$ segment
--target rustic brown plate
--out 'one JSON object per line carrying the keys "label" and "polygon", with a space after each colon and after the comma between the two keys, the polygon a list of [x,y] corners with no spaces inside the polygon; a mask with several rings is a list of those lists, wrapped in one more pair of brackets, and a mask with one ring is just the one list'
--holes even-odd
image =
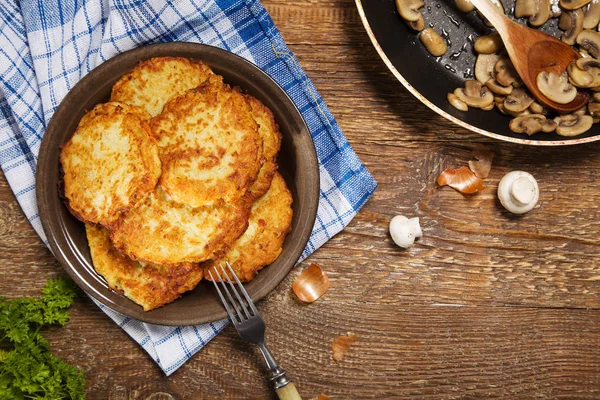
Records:
{"label": "rustic brown plate", "polygon": [[71,215],[59,196],[59,155],[61,147],[71,136],[83,114],[97,104],[108,101],[113,84],[140,61],[160,56],[178,56],[203,60],[230,85],[238,87],[262,101],[274,114],[283,136],[279,160],[280,170],[292,192],[294,213],[291,231],[284,243],[281,255],[275,262],[261,271],[256,278],[245,286],[254,301],[262,299],[281,282],[298,260],[307,243],[315,221],[319,197],[319,170],[315,148],[308,128],[300,112],[285,92],[266,74],[254,65],[238,56],[218,48],[201,44],[176,42],[145,46],[118,55],[98,67],[85,76],[64,98],[50,122],[42,142],[37,165],[37,200],[41,219],[51,250],[69,274],[84,291],[107,307],[133,318],[146,322],[164,325],[193,325],[212,321],[226,317],[226,313],[219,301],[210,282],[202,281],[197,288],[174,302],[158,309],[147,312],[127,298],[108,289],[105,281],[93,268],[83,224]]}

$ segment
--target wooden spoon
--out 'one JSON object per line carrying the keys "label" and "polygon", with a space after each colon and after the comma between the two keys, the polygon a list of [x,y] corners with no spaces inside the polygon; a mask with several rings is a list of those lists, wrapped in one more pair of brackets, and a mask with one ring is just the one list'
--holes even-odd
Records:
{"label": "wooden spoon", "polygon": [[560,75],[566,71],[569,64],[582,56],[576,50],[569,45],[553,37],[542,32],[519,24],[511,20],[498,10],[499,9],[488,0],[469,0],[496,29],[503,41],[508,54],[519,76],[538,101],[548,107],[560,112],[572,112],[584,106],[589,101],[589,95],[586,91],[579,89],[574,100],[567,104],[561,104],[551,101],[538,90],[536,82],[537,75],[542,71],[553,72]]}

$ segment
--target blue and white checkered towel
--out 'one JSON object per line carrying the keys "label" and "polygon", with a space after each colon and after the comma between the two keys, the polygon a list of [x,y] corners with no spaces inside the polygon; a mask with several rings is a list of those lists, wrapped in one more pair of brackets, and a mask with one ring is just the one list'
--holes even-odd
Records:
{"label": "blue and white checkered towel", "polygon": [[[4,0],[0,12],[0,165],[24,212],[41,238],[45,240],[36,206],[34,178],[38,151],[46,126],[60,102],[71,88],[89,71],[119,53],[145,44],[173,41],[198,42],[220,47],[242,56],[260,67],[283,87],[301,111],[311,131],[320,163],[321,193],[317,219],[309,242],[301,258],[305,258],[346,226],[374,191],[377,184],[355,154],[315,88],[287,47],[268,14],[259,1],[151,0]],[[227,324],[227,320],[191,327],[167,327],[148,324],[133,320],[101,306],[106,313],[149,353],[167,375],[171,374],[221,330]]]}

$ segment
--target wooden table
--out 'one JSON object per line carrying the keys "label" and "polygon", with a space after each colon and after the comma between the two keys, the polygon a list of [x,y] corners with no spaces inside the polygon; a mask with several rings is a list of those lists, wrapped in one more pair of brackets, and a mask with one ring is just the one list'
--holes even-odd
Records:
{"label": "wooden table", "polygon": [[[258,306],[268,325],[267,339],[282,365],[289,370],[305,400],[326,392],[334,399],[388,399],[543,398],[600,399],[600,144],[564,148],[534,148],[498,142],[456,127],[421,104],[396,81],[371,46],[352,0],[263,1],[290,47],[326,101],[358,155],[380,184],[378,190],[351,224],[308,259]],[[66,327],[46,332],[55,353],[86,371],[89,399],[144,399],[156,392],[169,393],[178,399],[273,398],[257,352],[245,345],[230,326],[170,377],[166,377],[144,351],[83,295],[72,308],[72,320]],[[64,273],[25,219],[3,176],[0,180],[0,293],[7,297],[38,294],[47,279]],[[485,191],[468,198],[449,188],[438,188],[434,180],[444,167],[465,165],[477,144],[485,144],[497,154]],[[520,218],[503,211],[495,194],[498,181],[508,170],[528,170],[538,179],[541,191],[539,207]],[[331,288],[323,298],[311,305],[299,305],[290,289],[295,276],[311,262],[320,264],[330,276]],[[424,237],[406,252],[395,246],[388,235],[388,221],[395,215],[420,216]],[[331,360],[331,341],[350,331],[360,337],[341,363]]]}

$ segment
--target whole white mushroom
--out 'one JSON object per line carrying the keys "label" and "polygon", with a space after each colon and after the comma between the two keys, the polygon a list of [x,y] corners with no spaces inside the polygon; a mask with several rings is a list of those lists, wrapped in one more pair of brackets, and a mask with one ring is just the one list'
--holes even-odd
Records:
{"label": "whole white mushroom", "polygon": [[502,205],[509,211],[515,214],[523,214],[534,208],[538,201],[539,197],[539,189],[536,179],[530,174],[523,171],[513,171],[506,174],[500,181],[498,187],[498,197]]}
{"label": "whole white mushroom", "polygon": [[418,217],[408,219],[407,217],[399,215],[391,219],[389,227],[390,234],[394,242],[399,246],[403,248],[407,248],[413,244],[416,238],[422,237],[422,231],[420,226]]}

